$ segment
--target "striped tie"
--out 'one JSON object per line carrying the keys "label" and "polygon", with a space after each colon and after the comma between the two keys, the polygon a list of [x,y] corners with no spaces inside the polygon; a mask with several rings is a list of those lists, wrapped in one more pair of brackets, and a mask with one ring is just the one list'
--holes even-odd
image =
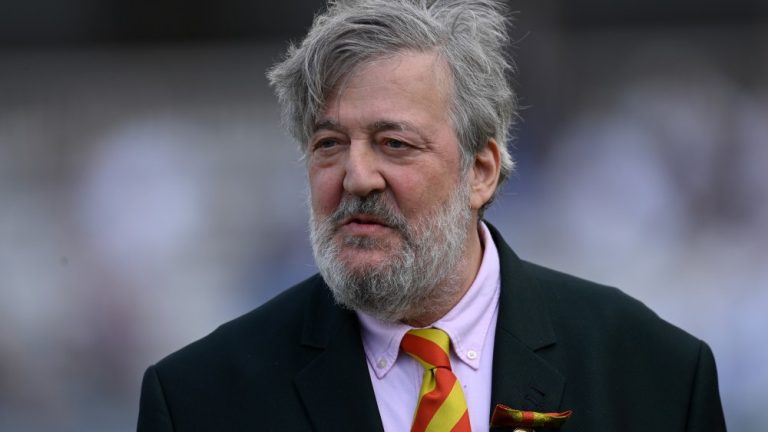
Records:
{"label": "striped tie", "polygon": [[449,351],[450,339],[444,331],[434,328],[428,329],[413,329],[404,336],[401,343],[401,349],[419,362],[425,369],[417,407],[411,432],[471,432],[468,410],[461,385],[451,369],[449,358]]}

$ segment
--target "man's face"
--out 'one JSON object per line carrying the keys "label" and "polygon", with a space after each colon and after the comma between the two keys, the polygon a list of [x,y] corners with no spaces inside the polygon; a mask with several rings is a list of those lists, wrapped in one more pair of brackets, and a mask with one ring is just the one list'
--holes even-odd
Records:
{"label": "man's face", "polygon": [[[346,80],[339,91],[331,95],[309,143],[308,164],[313,243],[319,267],[334,265],[334,269],[325,268],[324,276],[341,271],[357,278],[351,283],[364,284],[382,272],[395,276],[411,267],[429,276],[431,285],[444,283],[460,260],[469,230],[473,228],[466,181],[461,169],[459,143],[450,118],[449,103],[450,79],[441,60],[432,54],[409,52],[376,60],[363,66]],[[431,260],[430,272],[418,260]],[[380,291],[382,287],[372,286],[366,290]]]}

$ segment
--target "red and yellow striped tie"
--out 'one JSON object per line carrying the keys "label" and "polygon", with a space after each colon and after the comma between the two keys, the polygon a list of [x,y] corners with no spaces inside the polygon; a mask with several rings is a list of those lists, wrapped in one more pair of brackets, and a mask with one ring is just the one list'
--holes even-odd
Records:
{"label": "red and yellow striped tie", "polygon": [[404,336],[401,343],[401,349],[419,362],[425,369],[417,407],[411,432],[470,432],[471,430],[467,406],[461,385],[451,369],[449,357],[450,339],[444,331],[434,328],[428,329],[413,329]]}

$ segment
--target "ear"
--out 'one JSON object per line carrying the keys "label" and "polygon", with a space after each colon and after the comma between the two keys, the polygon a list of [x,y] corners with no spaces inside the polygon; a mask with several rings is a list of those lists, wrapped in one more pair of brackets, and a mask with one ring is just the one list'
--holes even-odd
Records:
{"label": "ear", "polygon": [[500,152],[499,145],[494,139],[490,138],[483,149],[475,156],[473,166],[469,173],[471,193],[470,198],[470,205],[473,210],[478,210],[491,199],[497,187],[500,174]]}

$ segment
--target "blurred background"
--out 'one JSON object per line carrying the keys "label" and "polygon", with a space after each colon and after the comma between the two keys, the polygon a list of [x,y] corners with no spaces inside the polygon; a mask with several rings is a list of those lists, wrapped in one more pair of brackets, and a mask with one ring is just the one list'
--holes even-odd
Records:
{"label": "blurred background", "polygon": [[[324,2],[320,0],[244,1],[25,0],[0,2],[0,431],[127,431],[135,429],[141,375],[147,366],[315,272],[307,239],[305,174],[295,146],[279,126],[278,107],[263,75],[291,40],[298,40]],[[729,430],[762,431],[768,396],[768,78],[768,5],[765,1],[655,0],[513,0],[516,82],[523,108],[512,145],[519,167],[488,216],[523,258],[615,286],[647,303],[664,318],[709,342],[715,351]]]}

